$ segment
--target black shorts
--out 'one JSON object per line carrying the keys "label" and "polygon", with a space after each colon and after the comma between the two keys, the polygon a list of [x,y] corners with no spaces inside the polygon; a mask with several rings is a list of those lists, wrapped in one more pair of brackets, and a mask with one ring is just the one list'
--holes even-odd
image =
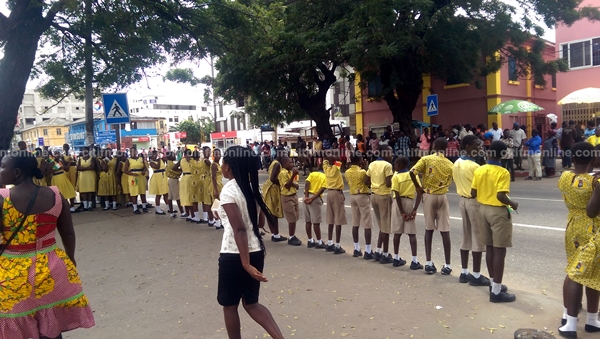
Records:
{"label": "black shorts", "polygon": [[[232,306],[239,305],[240,299],[243,298],[246,304],[254,304],[258,302],[260,285],[260,282],[248,274],[242,265],[239,254],[221,253],[219,259],[218,286],[218,296],[217,294],[218,303],[222,306]],[[262,273],[264,266],[264,255],[263,251],[250,253],[250,264]]]}

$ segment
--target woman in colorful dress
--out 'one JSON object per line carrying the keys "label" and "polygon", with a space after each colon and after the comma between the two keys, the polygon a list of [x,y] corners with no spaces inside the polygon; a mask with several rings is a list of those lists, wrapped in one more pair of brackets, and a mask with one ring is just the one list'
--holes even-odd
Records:
{"label": "woman in colorful dress", "polygon": [[104,206],[103,210],[109,210],[112,202],[112,209],[117,211],[117,182],[116,177],[117,159],[112,157],[112,149],[105,149],[103,153],[103,158],[99,162],[101,169],[98,187],[98,196],[104,197]]}
{"label": "woman in colorful dress", "polygon": [[215,225],[215,221],[214,216],[211,210],[212,205],[214,200],[213,192],[212,175],[212,165],[210,160],[211,154],[211,148],[206,146],[202,148],[203,155],[203,159],[199,161],[198,165],[200,169],[201,177],[202,193],[201,197],[203,208],[203,216],[200,223],[208,223],[208,226],[211,227]]}
{"label": "woman in colorful dress", "polygon": [[47,162],[44,158],[43,156],[43,152],[41,148],[36,148],[35,151],[35,156],[37,163],[38,168],[41,172],[44,177],[40,179],[34,177],[32,178],[34,183],[39,186],[47,186],[47,182],[45,179],[45,175],[47,166]]}
{"label": "woman in colorful dress", "polygon": [[160,158],[158,158],[158,151],[154,150],[152,153],[150,158],[149,165],[153,170],[152,176],[150,180],[149,189],[149,194],[155,195],[155,214],[162,215],[167,214],[161,209],[160,204],[161,196],[164,200],[168,206],[168,195],[169,191],[168,184],[168,178],[166,175],[166,162]]}
{"label": "woman in colorful dress", "polygon": [[[0,338],[21,339],[33,338],[37,339],[62,338],[61,333],[80,328],[89,328],[94,326],[94,318],[77,272],[75,258],[75,235],[68,202],[61,196],[57,187],[39,187],[32,182],[33,177],[40,179],[44,177],[37,165],[36,158],[26,152],[16,152],[3,158],[0,167],[0,185],[14,185],[13,189],[0,189],[0,202],[3,212],[0,219],[2,226],[2,248],[6,247],[0,258],[2,289],[0,296]],[[65,251],[57,247],[55,236],[58,229]],[[21,228],[17,230],[30,204],[32,207]],[[10,243],[5,246],[15,231],[18,231]]]}
{"label": "woman in colorful dress", "polygon": [[600,294],[600,273],[598,266],[597,248],[600,248],[600,184],[595,176],[588,174],[591,170],[591,165],[594,158],[592,145],[586,142],[581,142],[574,145],[571,151],[575,167],[574,171],[564,171],[558,182],[558,186],[562,193],[568,212],[567,218],[568,222],[565,237],[565,248],[568,262],[566,270],[567,275],[563,286],[564,308],[562,324],[558,332],[564,337],[577,338],[577,317],[582,299],[584,285],[585,287],[587,306],[587,321],[585,327],[585,332],[600,332],[600,322],[598,318],[598,306]]}
{"label": "woman in colorful dress", "polygon": [[148,213],[146,195],[146,186],[147,188],[146,178],[144,174],[146,170],[146,164],[142,157],[139,156],[136,148],[130,148],[130,158],[125,162],[123,172],[127,177],[130,199],[133,206],[133,214],[141,214],[137,203],[139,195],[142,202],[142,209],[144,213]]}
{"label": "woman in colorful dress", "polygon": [[[222,180],[223,176],[220,164],[221,156],[221,152],[218,148],[213,151],[213,162],[211,165],[211,172],[212,196],[213,200],[218,199],[223,186]],[[214,224],[217,229],[223,229],[220,219],[216,219]]]}
{"label": "woman in colorful dress", "polygon": [[53,175],[51,181],[51,186],[56,186],[59,190],[63,197],[69,201],[70,205],[70,212],[75,212],[76,210],[74,206],[74,199],[76,195],[75,189],[70,180],[67,173],[69,172],[70,162],[65,160],[61,156],[60,152],[55,152],[53,162],[54,162],[53,171]]}
{"label": "woman in colorful dress", "polygon": [[78,175],[77,190],[80,194],[80,199],[83,206],[83,211],[92,211],[92,202],[93,196],[96,192],[96,161],[90,154],[88,146],[83,148],[82,156],[78,158],[77,167]]}
{"label": "woman in colorful dress", "polygon": [[[283,209],[281,201],[281,189],[278,177],[281,170],[281,164],[277,158],[270,165],[268,169],[269,178],[265,182],[262,187],[262,193],[263,199],[271,214],[277,218],[283,218]],[[271,240],[274,242],[278,242],[287,241],[287,238],[279,235],[278,221],[277,220],[273,225],[269,224],[270,230],[272,234]]]}

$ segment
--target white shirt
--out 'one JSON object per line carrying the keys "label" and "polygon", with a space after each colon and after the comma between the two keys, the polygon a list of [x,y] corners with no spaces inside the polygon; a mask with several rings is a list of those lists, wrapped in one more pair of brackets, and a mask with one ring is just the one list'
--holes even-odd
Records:
{"label": "white shirt", "polygon": [[495,130],[493,128],[488,131],[492,133],[493,137],[492,141],[496,141],[500,140],[501,137],[503,133],[501,129],[497,128],[499,129]]}
{"label": "white shirt", "polygon": [[[241,212],[242,219],[245,225],[247,232],[249,251],[250,253],[261,251],[260,242],[252,230],[253,226],[247,209],[246,200],[239,186],[233,178],[227,182],[223,187],[220,193],[220,205],[218,209],[218,214],[224,227],[224,231],[220,253],[228,253],[239,254],[239,250],[235,241],[233,230],[227,215],[222,205],[231,204],[236,204]],[[256,210],[260,211],[258,205]]]}
{"label": "white shirt", "polygon": [[522,141],[527,138],[525,132],[521,129],[519,127],[519,130],[514,130],[513,128],[510,132],[510,137],[514,138],[513,139],[513,146],[516,147],[521,147],[522,145]]}

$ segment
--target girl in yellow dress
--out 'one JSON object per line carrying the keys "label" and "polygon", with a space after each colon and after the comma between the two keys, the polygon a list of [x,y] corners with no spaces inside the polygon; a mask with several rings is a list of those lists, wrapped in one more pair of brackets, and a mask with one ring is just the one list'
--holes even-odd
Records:
{"label": "girl in yellow dress", "polygon": [[[47,171],[47,161],[44,159],[41,148],[36,148],[35,151],[35,155],[38,166],[38,167],[44,176],[45,175]],[[45,178],[38,179],[34,177],[33,176],[33,181],[36,185],[45,187],[47,186],[47,182]]]}
{"label": "girl in yellow dress", "polygon": [[64,144],[63,147],[64,152],[63,159],[65,163],[66,166],[67,162],[69,164],[68,171],[66,171],[67,176],[71,182],[73,187],[75,187],[77,182],[77,171],[76,164],[74,156],[69,153],[70,149],[70,147],[68,144]]}
{"label": "girl in yellow dress", "polygon": [[133,210],[134,214],[141,214],[138,208],[137,201],[138,194],[140,196],[142,203],[142,209],[144,213],[148,213],[146,195],[146,186],[147,188],[146,178],[144,174],[147,169],[143,158],[139,157],[138,154],[137,149],[132,147],[130,150],[130,158],[125,163],[123,173],[127,175],[129,189],[130,201],[133,206]]}
{"label": "girl in yellow dress", "polygon": [[112,157],[112,149],[105,149],[103,153],[103,159],[99,161],[101,169],[98,187],[98,196],[104,197],[104,206],[103,210],[109,210],[112,201],[112,209],[117,211],[117,182],[116,177],[117,159]]}
{"label": "girl in yellow dress", "polygon": [[214,200],[213,195],[212,172],[210,159],[211,155],[211,148],[207,146],[202,148],[203,155],[203,159],[199,161],[198,165],[199,165],[201,176],[201,182],[202,188],[201,199],[203,207],[203,217],[199,223],[208,223],[208,226],[211,227],[215,225],[214,215],[211,210],[212,205]]}
{"label": "girl in yellow dress", "polygon": [[167,214],[161,210],[160,203],[161,198],[162,196],[166,204],[168,204],[168,179],[166,175],[166,162],[158,157],[158,151],[153,151],[150,158],[149,164],[153,171],[149,186],[149,194],[155,195],[155,214],[162,215]]}
{"label": "girl in yellow dress", "polygon": [[[281,202],[281,190],[278,178],[281,169],[281,165],[278,159],[273,160],[268,169],[269,178],[265,182],[263,185],[262,190],[263,199],[271,214],[277,218],[283,218],[283,210]],[[270,223],[269,225],[272,234],[271,240],[275,242],[287,241],[287,238],[279,235],[278,222],[276,222],[272,227]]]}
{"label": "girl in yellow dress", "polygon": [[200,161],[200,152],[195,150],[192,154],[192,158],[190,162],[192,172],[189,187],[191,194],[191,200],[193,207],[193,213],[189,222],[202,223],[199,214],[199,205],[203,200],[204,189],[203,182],[203,174],[202,165]]}
{"label": "girl in yellow dress", "polygon": [[577,320],[584,287],[586,293],[588,317],[585,327],[585,332],[600,332],[600,322],[598,318],[598,304],[600,297],[600,275],[598,251],[600,247],[600,184],[595,176],[588,174],[592,169],[591,165],[594,158],[592,145],[586,142],[581,142],[574,145],[571,152],[575,170],[563,172],[558,182],[558,186],[562,193],[568,212],[567,218],[568,222],[565,234],[565,248],[568,262],[566,270],[567,275],[563,287],[564,305],[563,326],[559,328],[559,333],[566,337],[576,337]]}
{"label": "girl in yellow dress", "polygon": [[[223,176],[220,164],[221,156],[221,152],[218,148],[213,151],[213,162],[211,166],[211,171],[212,195],[213,200],[218,199],[223,186],[222,180]],[[217,229],[222,229],[224,228],[221,223],[220,219],[216,219],[214,224]]]}
{"label": "girl in yellow dress", "polygon": [[61,156],[60,152],[55,152],[53,162],[53,173],[51,181],[51,186],[56,186],[63,197],[69,201],[71,206],[70,211],[75,213],[74,200],[76,194],[75,189],[68,177],[68,173],[70,165],[70,162],[65,160]]}
{"label": "girl in yellow dress", "polygon": [[183,157],[180,162],[174,165],[173,170],[182,170],[182,176],[180,182],[180,201],[186,212],[179,216],[186,219],[186,221],[190,221],[194,214],[193,199],[194,201],[194,194],[191,189],[192,181],[192,167],[191,150],[186,148],[183,153]]}
{"label": "girl in yellow dress", "polygon": [[93,195],[96,191],[96,160],[90,156],[89,147],[83,147],[82,156],[78,158],[77,167],[78,175],[77,190],[80,194],[80,199],[83,205],[83,211],[92,211],[92,203]]}
{"label": "girl in yellow dress", "polygon": [[117,166],[116,175],[116,179],[118,187],[118,191],[121,195],[121,201],[123,206],[130,206],[131,204],[129,194],[129,189],[127,177],[123,172],[125,162],[127,162],[127,154],[123,152],[118,161]]}

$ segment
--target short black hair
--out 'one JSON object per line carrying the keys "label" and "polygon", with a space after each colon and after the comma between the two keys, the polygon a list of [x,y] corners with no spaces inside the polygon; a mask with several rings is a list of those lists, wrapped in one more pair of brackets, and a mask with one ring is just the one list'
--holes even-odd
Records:
{"label": "short black hair", "polygon": [[355,151],[357,152],[353,152],[350,156],[350,162],[354,164],[358,164],[362,159],[362,156],[360,151]]}
{"label": "short black hair", "polygon": [[506,152],[508,147],[507,146],[503,141],[494,141],[490,144],[489,153],[489,157],[495,159],[501,159],[502,157]]}
{"label": "short black hair", "polygon": [[536,129],[532,129],[532,136],[537,136],[539,135],[539,131]]}
{"label": "short black hair", "polygon": [[479,139],[477,136],[473,135],[467,135],[462,139],[461,144],[461,149],[464,150],[468,147],[466,146],[470,146],[476,143]]}
{"label": "short black hair", "polygon": [[587,142],[579,142],[574,145],[571,150],[572,161],[577,164],[582,164],[586,165],[590,163],[594,160],[595,156],[595,150],[593,145]]}
{"label": "short black hair", "polygon": [[407,157],[403,156],[396,157],[395,164],[402,166],[402,168],[406,168],[408,165],[409,161]]}

